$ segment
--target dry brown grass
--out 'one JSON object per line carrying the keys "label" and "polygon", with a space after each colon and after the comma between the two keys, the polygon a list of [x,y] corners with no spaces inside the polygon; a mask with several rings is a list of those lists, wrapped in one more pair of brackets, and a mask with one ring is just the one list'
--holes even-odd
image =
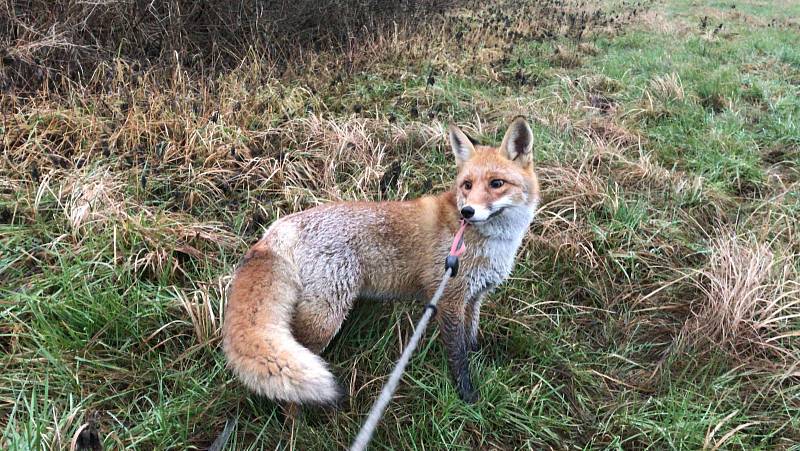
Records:
{"label": "dry brown grass", "polygon": [[[488,66],[490,72],[507,60],[514,44],[532,39],[549,40],[563,36],[579,41],[590,37],[615,35],[637,19],[630,15],[618,15],[614,21],[609,10],[593,8],[575,0],[514,4],[484,4],[470,0],[448,0],[391,2],[339,0],[322,5],[313,1],[244,1],[233,3],[217,0],[198,3],[185,0],[154,2],[109,0],[100,2],[28,1],[12,0],[1,5],[7,19],[0,23],[2,42],[6,48],[0,67],[0,90],[28,95],[45,86],[58,91],[75,82],[84,85],[89,79],[104,83],[113,77],[114,60],[120,60],[141,77],[155,69],[163,76],[183,76],[176,72],[183,70],[206,77],[221,71],[236,70],[247,57],[262,61],[272,76],[304,80],[315,89],[323,88],[316,80],[329,80],[357,74],[361,69],[378,64],[399,68],[401,61],[426,59],[443,68],[474,66],[469,71]],[[567,57],[568,67],[580,62]],[[581,47],[591,54],[590,44]],[[98,74],[97,70],[105,65],[107,70]]]}
{"label": "dry brown grass", "polygon": [[711,346],[747,362],[757,357],[761,362],[787,367],[793,365],[800,358],[797,340],[800,335],[800,286],[797,270],[794,266],[796,255],[775,255],[770,243],[757,241],[754,237],[740,236],[730,232],[723,232],[711,241],[711,250],[707,264],[692,278],[703,297],[694,301],[692,320],[688,321],[682,332],[682,339],[687,343],[702,347]]}
{"label": "dry brown grass", "polygon": [[690,99],[685,92],[683,85],[678,75],[674,73],[671,73],[655,77],[650,81],[647,88],[643,91],[642,96],[639,102],[639,107],[630,110],[626,112],[626,117],[635,120],[656,120],[671,116],[675,113],[675,108],[684,102],[691,101],[696,101],[696,99]]}
{"label": "dry brown grass", "polygon": [[396,22],[411,22],[459,3],[454,1],[360,2],[335,1],[321,5],[312,1],[245,1],[234,3],[216,0],[201,2],[178,0],[159,2],[109,0],[96,2],[48,1],[24,1],[12,0],[1,7],[6,20],[1,23],[6,51],[2,69],[3,85],[6,89],[29,90],[46,82],[58,84],[61,74],[73,80],[88,78],[98,64],[112,59],[115,55],[132,62],[140,69],[162,64],[177,64],[207,73],[236,66],[246,54],[254,49],[270,58],[284,71],[293,59],[303,59],[304,54],[330,48],[341,50],[379,30],[391,30]]}
{"label": "dry brown grass", "polygon": [[582,63],[581,56],[576,50],[564,45],[557,45],[554,49],[550,61],[553,65],[567,69],[579,67]]}
{"label": "dry brown grass", "polygon": [[[144,205],[124,191],[126,180],[122,176],[105,169],[93,171],[85,170],[57,172],[45,175],[39,183],[35,195],[22,197],[17,207],[21,216],[30,215],[31,221],[35,221],[38,215],[51,215],[50,207],[45,208],[42,203],[55,203],[65,219],[65,229],[71,233],[58,236],[50,243],[45,243],[42,247],[55,249],[60,242],[69,241],[76,253],[83,247],[92,248],[97,237],[111,233],[114,264],[128,264],[144,274],[160,274],[165,272],[187,276],[182,264],[188,259],[208,258],[216,252],[240,248],[243,242],[219,222],[200,220],[184,213],[163,211],[160,207]],[[141,249],[134,255],[125,255],[116,249],[135,247]]]}
{"label": "dry brown grass", "polygon": [[542,184],[546,187],[544,201],[537,218],[537,224],[541,229],[541,244],[552,248],[555,258],[562,256],[567,259],[576,259],[591,267],[599,267],[598,256],[592,246],[592,235],[583,213],[598,207],[609,198],[604,180],[594,174],[590,167],[550,166],[542,165],[537,170]]}
{"label": "dry brown grass", "polygon": [[[429,151],[431,142],[438,145],[442,135],[442,125],[437,123],[404,127],[388,124],[384,121],[354,118],[347,121],[323,119],[317,116],[310,117],[289,122],[269,133],[281,134],[285,143],[299,151],[285,160],[281,168],[281,178],[288,191],[283,194],[291,199],[305,191],[307,196],[313,196],[321,201],[371,198],[373,193],[382,193],[381,182],[391,166],[402,161],[412,161],[419,158],[420,153]],[[399,173],[395,177],[400,184],[395,183],[398,195],[403,198],[408,190],[402,183],[402,178]],[[345,186],[348,192],[343,192]]]}

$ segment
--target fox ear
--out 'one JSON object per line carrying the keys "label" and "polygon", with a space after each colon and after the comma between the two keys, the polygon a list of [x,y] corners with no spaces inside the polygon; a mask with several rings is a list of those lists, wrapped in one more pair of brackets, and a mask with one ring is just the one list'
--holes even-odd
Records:
{"label": "fox ear", "polygon": [[473,145],[469,138],[457,127],[451,124],[449,127],[449,141],[455,157],[458,168],[460,166],[471,158],[475,150]]}
{"label": "fox ear", "polygon": [[504,137],[500,148],[505,154],[509,160],[517,161],[521,164],[526,165],[532,162],[532,156],[533,134],[526,120],[523,116],[516,116],[510,125]]}

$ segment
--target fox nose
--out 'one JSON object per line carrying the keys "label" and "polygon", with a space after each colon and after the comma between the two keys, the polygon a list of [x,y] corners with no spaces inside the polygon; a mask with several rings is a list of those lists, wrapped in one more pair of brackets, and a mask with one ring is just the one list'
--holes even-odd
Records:
{"label": "fox nose", "polygon": [[474,216],[475,212],[474,208],[470,206],[464,206],[461,210],[461,215],[466,219],[468,219]]}

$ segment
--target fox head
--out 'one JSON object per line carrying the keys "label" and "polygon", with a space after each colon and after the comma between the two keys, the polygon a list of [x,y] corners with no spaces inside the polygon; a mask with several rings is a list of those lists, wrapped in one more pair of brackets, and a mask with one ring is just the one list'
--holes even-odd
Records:
{"label": "fox head", "polygon": [[539,199],[539,189],[532,159],[533,134],[524,117],[518,116],[511,123],[499,147],[474,146],[468,138],[460,129],[452,124],[449,129],[449,140],[454,153],[458,172],[455,185],[457,207],[463,218],[476,225],[516,213],[533,214]]}

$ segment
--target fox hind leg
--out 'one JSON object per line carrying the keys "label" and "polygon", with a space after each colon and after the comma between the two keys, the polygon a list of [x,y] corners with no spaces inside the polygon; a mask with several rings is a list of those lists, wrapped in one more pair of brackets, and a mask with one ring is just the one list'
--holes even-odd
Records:
{"label": "fox hind leg", "polygon": [[303,300],[297,305],[292,323],[293,334],[297,341],[316,354],[320,354],[326,347],[339,330],[356,296],[351,294],[343,299],[332,299],[328,300],[316,298]]}
{"label": "fox hind leg", "polygon": [[302,292],[295,307],[292,325],[292,332],[297,341],[316,354],[320,354],[339,330],[357,296],[362,283],[362,269],[359,265],[357,256],[350,248],[337,248],[334,255],[324,255],[313,252],[304,253],[298,265],[301,269],[300,275],[302,287]]}
{"label": "fox hind leg", "polygon": [[[319,356],[339,330],[354,299],[326,302],[325,300],[317,299],[313,301],[302,302],[297,305],[292,323],[292,333],[297,341],[312,352]],[[339,409],[348,401],[347,391],[339,389],[340,397],[330,406]],[[342,309],[331,309],[328,305],[340,305]]]}

